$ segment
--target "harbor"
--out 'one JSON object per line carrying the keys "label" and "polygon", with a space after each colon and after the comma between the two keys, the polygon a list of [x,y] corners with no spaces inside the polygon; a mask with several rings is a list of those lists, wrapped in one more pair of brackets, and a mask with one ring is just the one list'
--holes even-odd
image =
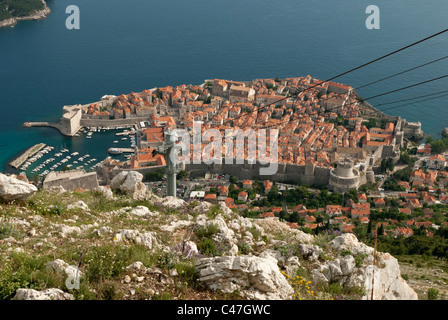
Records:
{"label": "harbor", "polygon": [[[42,179],[51,172],[65,171],[70,170],[83,170],[87,172],[96,171],[97,167],[106,159],[111,158],[120,161],[128,161],[135,151],[135,130],[134,126],[127,126],[109,127],[101,127],[81,128],[74,137],[60,137],[59,141],[52,139],[49,135],[47,139],[42,139],[42,143],[36,144],[30,147],[16,158],[10,160],[8,172],[24,174],[29,178],[37,178]],[[114,140],[118,135],[126,139],[120,139],[114,143]],[[117,149],[111,152],[110,149]]]}

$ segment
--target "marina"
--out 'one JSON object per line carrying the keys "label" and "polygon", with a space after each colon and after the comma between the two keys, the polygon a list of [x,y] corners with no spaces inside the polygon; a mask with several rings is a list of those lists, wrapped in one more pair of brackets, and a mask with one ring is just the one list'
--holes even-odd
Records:
{"label": "marina", "polygon": [[[135,150],[135,136],[130,134],[134,133],[135,128],[132,126],[122,126],[118,127],[101,127],[81,128],[78,132],[78,136],[66,139],[62,146],[58,147],[57,145],[50,146],[45,143],[36,144],[29,148],[15,159],[9,162],[11,172],[24,174],[30,178],[36,177],[43,178],[51,172],[71,170],[84,170],[87,172],[95,171],[102,161],[111,156],[120,161],[125,161],[129,160]],[[107,149],[104,145],[112,143],[117,134],[125,139],[116,140],[116,147]],[[117,149],[111,152],[110,149]],[[130,139],[126,138],[130,135]]]}

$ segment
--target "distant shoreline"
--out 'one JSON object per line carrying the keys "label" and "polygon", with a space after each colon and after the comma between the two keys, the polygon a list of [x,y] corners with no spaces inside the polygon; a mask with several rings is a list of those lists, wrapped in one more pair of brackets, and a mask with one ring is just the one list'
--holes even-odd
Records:
{"label": "distant shoreline", "polygon": [[51,12],[50,8],[49,8],[44,0],[41,0],[44,6],[44,9],[36,11],[29,15],[24,17],[14,17],[6,19],[7,20],[0,21],[0,28],[5,27],[12,27],[16,25],[19,21],[40,20],[45,19]]}

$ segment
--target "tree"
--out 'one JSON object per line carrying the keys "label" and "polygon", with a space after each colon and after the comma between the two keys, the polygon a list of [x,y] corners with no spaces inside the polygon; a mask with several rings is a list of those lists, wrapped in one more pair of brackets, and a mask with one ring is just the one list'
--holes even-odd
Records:
{"label": "tree", "polygon": [[367,235],[370,235],[372,232],[372,220],[369,220],[367,228]]}
{"label": "tree", "polygon": [[448,144],[445,140],[447,139],[441,140],[442,139],[437,139],[431,143],[431,151],[435,153],[441,153],[448,149]]}
{"label": "tree", "polygon": [[148,181],[154,182],[155,181],[159,181],[163,180],[165,173],[165,169],[163,168],[158,168],[157,170],[149,172],[145,174],[145,180]]}
{"label": "tree", "polygon": [[183,170],[181,170],[177,175],[177,179],[180,180],[182,180],[188,177],[189,175],[189,173],[187,171]]}
{"label": "tree", "polygon": [[380,224],[379,228],[378,226],[378,230],[377,232],[378,236],[383,236],[384,234],[384,228],[383,224]]}

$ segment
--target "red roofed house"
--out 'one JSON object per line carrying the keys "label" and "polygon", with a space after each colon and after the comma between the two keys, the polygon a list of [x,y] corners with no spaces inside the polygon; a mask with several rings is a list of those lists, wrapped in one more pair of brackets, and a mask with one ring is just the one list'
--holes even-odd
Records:
{"label": "red roofed house", "polygon": [[395,229],[394,232],[395,237],[402,235],[407,238],[413,235],[413,230],[408,227],[399,227]]}
{"label": "red roofed house", "polygon": [[272,212],[265,212],[261,214],[258,216],[261,218],[275,217],[274,213]]}
{"label": "red roofed house", "polygon": [[437,154],[432,156],[431,155],[430,159],[427,164],[429,169],[442,170],[446,167],[446,160],[441,154]]}
{"label": "red roofed house", "polygon": [[326,208],[326,215],[327,213],[330,217],[333,216],[342,215],[342,206],[340,205],[327,205]]}
{"label": "red roofed house", "polygon": [[248,197],[248,193],[244,191],[240,191],[238,194],[238,200],[241,201],[247,201]]}
{"label": "red roofed house", "polygon": [[358,194],[358,200],[360,203],[364,203],[367,202],[367,197],[365,193],[362,193]]}
{"label": "red roofed house", "polygon": [[252,180],[243,180],[243,188],[251,188],[253,183]]}
{"label": "red roofed house", "polygon": [[358,218],[360,222],[361,223],[365,224],[369,223],[370,219],[367,217],[363,216],[359,216]]}
{"label": "red roofed house", "polygon": [[410,215],[412,213],[410,208],[399,208],[399,212],[402,213],[406,213],[404,214]]}
{"label": "red roofed house", "polygon": [[205,195],[204,200],[211,203],[216,203],[217,201],[217,195],[215,194],[210,193]]}
{"label": "red roofed house", "polygon": [[265,193],[268,193],[271,189],[273,185],[273,183],[268,180],[265,180],[264,183]]}
{"label": "red roofed house", "polygon": [[407,208],[411,209],[412,212],[415,208],[418,208],[422,206],[420,203],[418,199],[410,199],[406,202],[408,203],[405,203],[404,207]]}
{"label": "red roofed house", "polygon": [[339,228],[341,232],[350,233],[352,233],[355,227],[354,225],[350,224],[341,224]]}
{"label": "red roofed house", "polygon": [[313,216],[311,216],[307,215],[306,217],[305,215],[305,221],[311,223],[315,222],[316,220],[317,219]]}
{"label": "red roofed house", "polygon": [[375,207],[385,207],[386,202],[385,201],[383,198],[376,198],[374,199]]}

